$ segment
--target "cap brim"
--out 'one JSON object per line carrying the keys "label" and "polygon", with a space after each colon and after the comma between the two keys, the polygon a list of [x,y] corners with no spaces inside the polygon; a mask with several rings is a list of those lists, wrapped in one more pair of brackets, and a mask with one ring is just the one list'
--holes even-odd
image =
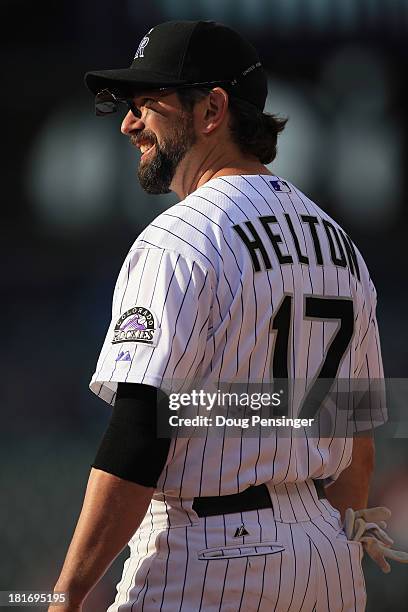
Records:
{"label": "cap brim", "polygon": [[129,67],[124,69],[120,69],[96,71],[91,71],[86,73],[84,79],[86,85],[91,92],[95,94],[104,89],[115,88],[119,88],[136,90],[145,88],[156,89],[163,87],[169,87],[186,84],[188,81],[178,79],[165,75],[148,71],[136,70]]}

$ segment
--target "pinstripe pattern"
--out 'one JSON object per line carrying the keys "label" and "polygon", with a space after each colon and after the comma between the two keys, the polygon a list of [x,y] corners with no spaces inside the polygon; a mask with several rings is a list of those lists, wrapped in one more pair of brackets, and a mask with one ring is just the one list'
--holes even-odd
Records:
{"label": "pinstripe pattern", "polygon": [[[115,287],[111,321],[90,388],[106,401],[114,404],[117,382],[146,383],[171,391],[188,390],[189,380],[202,380],[202,387],[241,382],[269,383],[277,342],[277,329],[271,324],[286,296],[291,303],[287,364],[290,378],[303,381],[301,392],[292,388],[291,407],[296,414],[302,398],[321,368],[338,328],[338,320],[305,317],[305,297],[353,300],[354,324],[353,336],[338,366],[337,379],[359,379],[371,393],[370,381],[384,377],[376,314],[376,291],[360,253],[339,225],[297,188],[277,177],[250,175],[214,178],[154,220],[136,240],[124,262]],[[350,463],[352,438],[321,437],[320,429],[313,435],[302,429],[289,436],[246,437],[241,429],[238,436],[214,435],[174,439],[150,509],[142,525],[130,543],[131,557],[126,563],[111,612],[116,610],[211,611],[363,610],[365,598],[359,547],[346,541],[340,529],[338,514],[327,502],[318,501],[311,478],[333,479]],[[190,506],[195,496],[233,494],[260,483],[267,483],[274,509],[265,511],[199,519]],[[156,346],[127,341],[112,345],[113,329],[121,314],[139,305],[152,311],[159,334]],[[384,399],[374,400],[373,392],[366,420],[353,423],[355,429],[367,429],[387,419]],[[252,556],[246,547],[279,541],[285,550]],[[199,558],[199,552],[215,548],[223,558]],[[250,535],[235,540],[232,535],[243,522]],[[130,361],[115,361],[121,350],[129,351]],[[233,545],[240,551],[238,557],[229,557],[227,547]],[[335,417],[334,432],[342,425]]]}
{"label": "pinstripe pattern", "polygon": [[[278,612],[282,610],[293,612],[309,612],[315,608],[320,612],[363,612],[366,598],[364,580],[361,569],[361,544],[347,541],[341,527],[338,513],[331,508],[327,501],[311,500],[304,496],[306,509],[311,518],[297,522],[288,521],[288,514],[279,522],[271,509],[244,513],[244,522],[251,535],[238,539],[233,537],[236,524],[240,517],[229,515],[199,519],[187,524],[183,521],[179,503],[175,500],[168,509],[163,502],[153,501],[152,513],[156,518],[154,526],[148,515],[141,528],[140,550],[149,549],[137,571],[129,571],[129,564],[138,567],[136,557],[132,555],[126,563],[121,584],[122,591],[130,593],[130,601],[119,604],[119,596],[107,612],[152,612],[158,610],[165,612],[215,611]],[[291,495],[284,488],[274,491],[282,508],[289,507]],[[228,549],[231,545],[240,552],[238,556],[230,557]],[[261,545],[264,554],[252,556],[251,550],[257,552]],[[173,512],[173,529],[166,528]],[[198,557],[204,554],[211,555],[203,560]],[[211,556],[215,546],[217,556]]]}

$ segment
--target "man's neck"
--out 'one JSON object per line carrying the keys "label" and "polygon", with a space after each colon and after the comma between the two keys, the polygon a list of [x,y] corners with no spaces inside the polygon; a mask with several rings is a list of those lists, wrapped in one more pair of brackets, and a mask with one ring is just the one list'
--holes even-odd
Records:
{"label": "man's neck", "polygon": [[272,174],[267,167],[259,162],[259,160],[245,158],[239,159],[239,156],[234,156],[236,159],[226,159],[210,162],[210,159],[203,159],[201,164],[195,167],[187,159],[181,165],[171,186],[172,190],[183,200],[189,195],[209,181],[209,180],[223,176],[242,175],[258,175],[256,174],[268,175]]}
{"label": "man's neck", "polygon": [[205,173],[197,183],[196,189],[204,184],[210,180],[216,178],[223,176],[240,175],[257,175],[261,174],[263,175],[267,174],[271,175],[272,173],[263,165],[258,162],[253,164],[248,164],[241,166],[227,166],[223,168],[218,171],[214,172],[209,171]]}

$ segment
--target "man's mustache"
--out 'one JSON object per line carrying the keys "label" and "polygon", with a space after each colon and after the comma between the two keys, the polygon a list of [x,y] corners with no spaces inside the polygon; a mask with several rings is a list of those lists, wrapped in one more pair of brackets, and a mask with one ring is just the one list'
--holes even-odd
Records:
{"label": "man's mustache", "polygon": [[147,144],[152,145],[157,144],[157,139],[153,132],[149,130],[144,130],[137,134],[131,134],[129,138],[130,138],[130,142],[133,146],[137,146],[141,144]]}

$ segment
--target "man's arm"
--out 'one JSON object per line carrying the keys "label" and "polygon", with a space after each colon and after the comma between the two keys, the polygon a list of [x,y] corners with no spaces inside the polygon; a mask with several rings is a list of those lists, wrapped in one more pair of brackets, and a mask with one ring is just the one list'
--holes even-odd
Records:
{"label": "man's arm", "polygon": [[352,462],[340,475],[334,483],[326,487],[325,492],[330,503],[339,510],[343,519],[345,511],[349,506],[355,510],[367,508],[370,482],[374,467],[374,461],[375,453],[373,437],[364,432],[363,436],[354,437],[352,455]]}
{"label": "man's arm", "polygon": [[89,479],[82,509],[61,573],[53,590],[66,592],[70,602],[67,606],[52,606],[48,609],[56,612],[80,610],[81,604],[87,595],[128,542],[139,526],[147,510],[154,491],[153,487],[147,487],[123,479],[101,470],[92,468]]}

